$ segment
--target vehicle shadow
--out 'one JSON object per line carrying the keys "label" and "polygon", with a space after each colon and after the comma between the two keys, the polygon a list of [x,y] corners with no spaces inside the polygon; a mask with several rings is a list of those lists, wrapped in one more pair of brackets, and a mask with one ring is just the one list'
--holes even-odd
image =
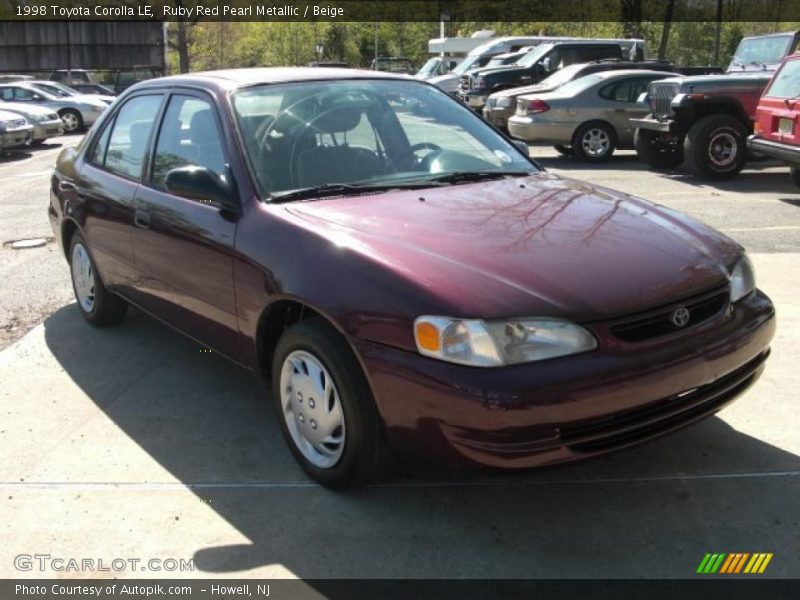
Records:
{"label": "vehicle shadow", "polygon": [[[212,535],[191,550],[198,571],[219,575],[279,564],[299,578],[436,578],[691,577],[704,553],[714,551],[776,551],[771,576],[796,576],[800,571],[796,502],[800,489],[800,478],[775,473],[800,471],[799,457],[744,434],[715,417],[650,444],[580,464],[514,473],[480,470],[457,470],[405,458],[373,487],[340,494],[310,484],[285,447],[265,389],[254,376],[134,310],[117,329],[97,329],[86,326],[73,304],[57,311],[44,322],[46,345],[71,379],[118,428],[250,541],[244,544],[220,545]],[[327,583],[312,580],[308,583],[325,595]]]}
{"label": "vehicle shadow", "polygon": [[0,151],[0,163],[11,163],[29,158],[33,155],[27,146],[25,149],[12,149]]}

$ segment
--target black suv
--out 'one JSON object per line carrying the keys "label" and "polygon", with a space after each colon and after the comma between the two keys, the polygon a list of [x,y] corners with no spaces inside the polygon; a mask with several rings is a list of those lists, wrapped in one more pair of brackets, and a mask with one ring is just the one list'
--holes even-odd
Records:
{"label": "black suv", "polygon": [[[513,65],[490,68],[475,69],[462,75],[460,83],[460,97],[467,105],[476,110],[482,109],[488,96],[492,93],[505,89],[538,83],[562,68],[573,64],[613,58],[621,59],[630,52],[630,47],[635,46],[640,49],[639,40],[621,40],[617,41],[556,42],[540,44]],[[623,45],[630,46],[624,49]]]}

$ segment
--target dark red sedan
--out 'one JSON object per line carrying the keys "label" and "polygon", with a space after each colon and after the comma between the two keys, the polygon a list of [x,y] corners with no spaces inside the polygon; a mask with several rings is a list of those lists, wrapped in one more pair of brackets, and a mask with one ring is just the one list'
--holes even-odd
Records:
{"label": "dark red sedan", "polygon": [[203,344],[270,379],[281,426],[295,457],[312,478],[333,488],[362,483],[373,477],[387,444],[500,467],[526,467],[587,457],[653,438],[716,412],[748,387],[762,372],[775,326],[773,305],[755,286],[752,268],[742,248],[725,236],[681,214],[628,195],[546,173],[511,142],[462,105],[430,84],[384,73],[333,69],[255,69],[167,77],[132,86],[106,113],[78,147],[62,152],[52,182],[50,220],[70,266],[79,310],[91,325],[119,324],[131,303]]}

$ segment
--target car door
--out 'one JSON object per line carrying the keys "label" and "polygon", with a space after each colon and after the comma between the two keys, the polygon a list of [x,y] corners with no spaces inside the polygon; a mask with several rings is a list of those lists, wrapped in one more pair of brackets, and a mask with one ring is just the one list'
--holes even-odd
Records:
{"label": "car door", "polygon": [[168,99],[153,148],[148,177],[137,192],[133,236],[135,263],[142,276],[137,291],[143,307],[197,340],[235,359],[240,355],[239,334],[233,280],[233,260],[236,219],[213,205],[173,195],[166,187],[166,176],[171,169],[191,165],[205,167],[220,177],[225,177],[228,152],[224,145],[216,106],[209,96],[195,91],[174,91]]}
{"label": "car door", "polygon": [[664,76],[648,75],[630,75],[616,80],[600,88],[598,92],[602,106],[602,118],[612,123],[616,130],[618,138],[618,146],[630,146],[633,142],[635,129],[630,120],[646,116],[648,108],[637,103],[639,95],[646,90],[650,82]]}
{"label": "car door", "polygon": [[79,166],[81,176],[73,182],[62,182],[62,193],[73,194],[83,213],[84,220],[82,228],[101,276],[109,287],[114,287],[124,295],[132,297],[135,281],[138,276],[134,266],[131,235],[136,191],[140,184],[153,126],[164,98],[163,94],[150,93],[133,96],[127,100],[90,140],[83,164]]}

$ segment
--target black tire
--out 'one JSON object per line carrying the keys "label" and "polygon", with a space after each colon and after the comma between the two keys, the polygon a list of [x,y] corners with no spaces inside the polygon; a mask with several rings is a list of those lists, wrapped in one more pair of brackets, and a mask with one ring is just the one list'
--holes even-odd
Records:
{"label": "black tire", "polygon": [[554,145],[554,149],[562,156],[568,157],[573,155],[573,151],[571,146],[563,145]]}
{"label": "black tire", "polygon": [[[603,122],[588,122],[579,127],[575,134],[571,145],[574,156],[579,159],[588,162],[603,162],[609,159],[613,154],[616,147],[616,133],[612,126]],[[607,143],[602,153],[592,153],[587,143],[586,137],[593,134],[605,136]]]}
{"label": "black tire", "polygon": [[685,162],[688,169],[700,178],[710,180],[727,180],[739,173],[745,165],[748,154],[746,143],[748,131],[744,124],[737,119],[727,115],[712,115],[699,120],[690,129],[684,141]]}
{"label": "black tire", "polygon": [[64,109],[58,112],[64,126],[64,132],[67,134],[76,133],[84,130],[84,125],[82,117],[80,113],[73,109]]}
{"label": "black tire", "polygon": [[[85,240],[79,232],[75,232],[70,241],[68,261],[69,261],[72,284],[79,311],[87,322],[94,326],[101,327],[113,326],[121,322],[124,318],[127,311],[128,305],[125,301],[107,290],[101,279]],[[78,290],[78,286],[76,282],[75,263],[74,258],[77,246],[81,246],[85,251],[91,266],[94,282],[92,307],[88,309],[82,302]]]}
{"label": "black tire", "polygon": [[[362,369],[347,342],[334,328],[321,319],[308,319],[295,324],[284,332],[277,345],[271,367],[273,401],[282,432],[293,455],[303,469],[312,479],[326,487],[334,489],[343,489],[361,486],[372,480],[379,470],[385,456],[385,450],[382,424],[373,398]],[[310,462],[300,449],[290,433],[284,413],[281,390],[281,374],[284,362],[289,355],[297,351],[308,353],[321,363],[329,373],[338,393],[344,419],[344,446],[337,463],[324,469]]]}
{"label": "black tire", "polygon": [[634,146],[639,159],[654,169],[673,169],[679,166],[684,160],[683,144],[677,141],[671,141],[659,132],[637,129],[634,136]]}
{"label": "black tire", "polygon": [[795,186],[800,187],[800,170],[796,167],[790,167],[790,176],[792,181]]}
{"label": "black tire", "polygon": [[44,138],[46,139],[32,140],[31,145],[31,146],[38,147],[44,145],[48,139]]}

